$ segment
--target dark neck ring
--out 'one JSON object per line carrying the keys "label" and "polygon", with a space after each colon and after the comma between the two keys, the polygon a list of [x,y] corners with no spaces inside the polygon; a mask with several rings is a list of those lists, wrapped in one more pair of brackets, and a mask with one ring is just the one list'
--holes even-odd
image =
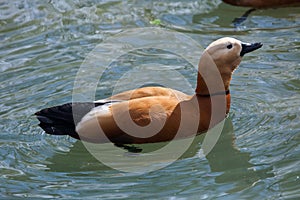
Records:
{"label": "dark neck ring", "polygon": [[225,95],[223,94],[227,95],[230,94],[230,90],[225,90],[227,91],[222,91],[209,94],[202,94],[198,93],[195,95],[203,97],[208,97],[220,95]]}

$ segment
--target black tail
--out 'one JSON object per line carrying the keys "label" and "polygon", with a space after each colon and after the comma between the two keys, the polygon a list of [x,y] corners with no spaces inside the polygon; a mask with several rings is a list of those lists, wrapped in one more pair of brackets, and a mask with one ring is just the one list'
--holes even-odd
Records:
{"label": "black tail", "polygon": [[76,129],[76,125],[83,117],[85,115],[95,107],[102,105],[106,103],[99,103],[80,102],[76,103],[69,103],[58,106],[47,108],[35,113],[35,114],[40,122],[39,126],[43,129],[46,133],[54,135],[68,135],[76,139],[80,139],[78,134],[75,129]]}

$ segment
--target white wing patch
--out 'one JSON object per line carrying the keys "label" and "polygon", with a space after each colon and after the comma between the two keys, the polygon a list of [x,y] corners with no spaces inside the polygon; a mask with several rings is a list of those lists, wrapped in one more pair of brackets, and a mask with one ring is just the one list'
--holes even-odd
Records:
{"label": "white wing patch", "polygon": [[[98,126],[98,122],[97,117],[102,116],[100,115],[105,115],[110,114],[110,108],[112,104],[118,103],[121,101],[116,101],[112,102],[108,101],[110,102],[104,104],[100,106],[98,106],[94,108],[84,116],[78,124],[77,123],[76,129],[77,133],[80,129],[81,130],[88,124],[93,124],[96,126]],[[102,100],[96,102],[98,102],[98,103]]]}

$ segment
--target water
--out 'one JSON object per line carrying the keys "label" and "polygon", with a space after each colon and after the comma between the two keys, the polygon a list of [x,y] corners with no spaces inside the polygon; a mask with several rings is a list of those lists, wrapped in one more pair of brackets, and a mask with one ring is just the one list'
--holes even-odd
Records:
{"label": "water", "polygon": [[[218,0],[210,1],[121,1],[117,0],[95,1],[11,1],[5,0],[0,3],[0,72],[0,196],[4,199],[14,199],[20,197],[40,198],[91,199],[214,199],[218,197],[222,199],[296,199],[300,197],[300,122],[300,67],[299,63],[300,31],[300,8],[288,8],[255,11],[239,28],[232,27],[231,20],[243,14],[247,9],[225,5]],[[160,19],[160,26],[183,33],[205,46],[219,37],[232,36],[246,42],[259,41],[265,44],[263,48],[246,56],[240,67],[235,73],[231,84],[232,102],[231,112],[218,143],[206,157],[199,156],[203,136],[199,137],[182,157],[167,167],[147,173],[135,174],[117,171],[102,164],[91,155],[82,143],[70,138],[44,135],[32,113],[42,108],[71,101],[75,77],[81,64],[90,51],[107,39],[126,29],[154,26],[149,23],[156,19]],[[160,61],[159,56],[162,52],[147,51],[131,53],[138,57],[120,63],[126,68],[130,68],[132,64],[142,64],[144,60],[154,60],[165,67],[168,62]],[[103,98],[113,92],[109,81],[122,75],[123,71],[112,67],[113,70],[107,72],[108,77],[97,87],[97,97]],[[180,59],[169,64],[185,76],[191,84],[195,81],[196,75],[188,63]],[[161,68],[161,78],[165,79],[170,68]],[[155,69],[144,75],[149,79],[157,74]],[[131,85],[127,83],[124,87],[135,88],[138,82],[132,81]],[[172,60],[172,55],[165,56],[165,60]],[[142,156],[128,153],[123,156]],[[157,148],[155,144],[146,148]],[[132,40],[136,40],[137,36],[132,35]]]}

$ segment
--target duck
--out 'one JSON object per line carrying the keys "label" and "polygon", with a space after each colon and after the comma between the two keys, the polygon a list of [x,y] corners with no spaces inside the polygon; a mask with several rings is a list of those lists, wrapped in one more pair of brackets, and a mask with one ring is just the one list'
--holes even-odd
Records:
{"label": "duck", "polygon": [[248,7],[257,8],[274,8],[291,6],[298,5],[299,7],[300,3],[299,0],[223,0],[223,2],[233,5],[238,6]]}
{"label": "duck", "polygon": [[278,8],[283,7],[300,6],[300,1],[298,0],[223,0],[223,2],[236,6],[248,7],[252,7],[248,10],[240,17],[235,18],[232,22],[235,27],[239,27],[248,17],[250,14],[258,9]]}
{"label": "duck", "polygon": [[199,61],[195,93],[192,96],[170,88],[149,86],[126,91],[114,95],[110,97],[92,102],[73,102],[42,109],[35,114],[39,122],[39,126],[48,134],[53,135],[67,135],[79,140],[92,143],[112,143],[117,145],[128,144],[141,144],[148,143],[167,142],[172,140],[190,137],[204,133],[225,119],[230,111],[230,105],[231,97],[229,88],[232,75],[241,62],[244,55],[261,48],[263,44],[259,42],[251,43],[245,43],[231,37],[225,37],[216,40],[209,44],[202,54]]}

